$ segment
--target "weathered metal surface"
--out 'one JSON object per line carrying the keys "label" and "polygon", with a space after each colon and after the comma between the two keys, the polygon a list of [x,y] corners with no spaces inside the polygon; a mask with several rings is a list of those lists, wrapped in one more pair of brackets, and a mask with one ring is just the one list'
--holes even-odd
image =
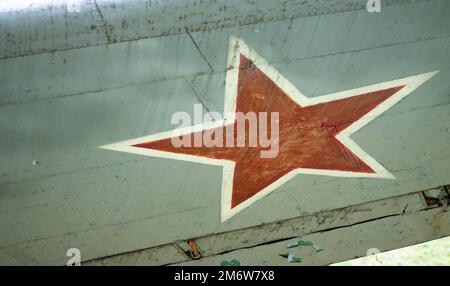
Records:
{"label": "weathered metal surface", "polygon": [[[255,25],[191,34],[215,71],[225,71],[226,64],[225,48],[228,44],[228,35],[235,34],[246,40],[248,44],[262,54],[267,61],[274,64],[291,81],[302,86],[306,94],[315,96],[347,88],[344,82],[333,76],[326,79],[327,85],[318,80],[318,74],[324,74],[323,69],[333,66],[337,73],[345,72],[356,80],[355,85],[361,86],[366,84],[405,76],[386,66],[384,72],[373,74],[377,69],[365,70],[366,77],[357,76],[361,69],[354,67],[353,61],[360,62],[369,55],[382,57],[384,61],[391,62],[397,56],[403,45],[412,43],[411,50],[402,57],[415,57],[414,51],[425,55],[429,53],[428,57],[418,59],[421,63],[416,67],[406,66],[400,67],[398,71],[408,68],[411,74],[421,73],[420,67],[426,64],[436,50],[441,48],[449,35],[447,12],[450,8],[449,1],[435,1],[423,3],[397,6],[387,9],[377,16],[369,14],[366,10],[347,13],[344,17],[339,14],[320,17],[312,17]],[[209,71],[194,49],[194,45],[187,41],[188,35],[134,41],[87,49],[78,49],[39,55],[23,59],[19,58],[1,61],[0,66],[1,83],[0,88],[2,105],[40,98],[50,99],[59,96],[85,93],[178,76],[186,76]],[[218,79],[215,83],[200,83],[203,89],[211,87],[206,96],[216,96],[216,106],[208,106],[219,112],[223,107],[223,91],[221,87],[224,75],[206,75],[196,80],[198,83],[203,77],[207,81]],[[432,23],[425,17],[410,17],[422,11],[424,15],[434,15]],[[318,57],[324,60],[324,65],[317,65],[313,59]],[[211,98],[206,98],[205,104],[210,105]],[[77,78],[81,74],[85,74],[87,78]],[[348,61],[350,54],[356,60]],[[340,27],[352,27],[349,31]],[[443,39],[437,43],[432,39]],[[22,70],[30,70],[25,75]]]}
{"label": "weathered metal surface", "polygon": [[186,34],[161,38],[147,39],[138,41],[52,53],[47,53],[26,57],[7,59],[0,61],[1,92],[0,106],[6,106],[14,104],[79,95],[84,95],[101,91],[147,83],[192,76],[209,70],[208,65],[198,53],[190,38]]}
{"label": "weathered metal surface", "polygon": [[[419,191],[450,183],[450,91],[447,79],[450,75],[449,2],[437,0],[383,7],[383,13],[371,14],[362,10],[205,31],[118,43],[0,60],[0,147],[5,151],[0,154],[0,253],[1,261],[11,261],[22,264],[65,264],[67,248],[79,247],[83,261],[163,245],[181,240],[232,231]],[[193,104],[202,103],[207,110],[223,112],[227,43],[230,34],[240,36],[307,96],[312,97],[436,70],[441,71],[409,96],[351,138],[396,176],[396,180],[353,179],[316,176],[297,176],[269,196],[225,223],[220,223],[221,168],[156,158],[150,158],[98,149],[101,145],[172,129],[170,118],[175,111],[193,112]],[[166,264],[184,257],[171,247],[166,258],[161,257],[156,263]],[[229,239],[222,242],[224,249],[233,250],[234,245]],[[35,44],[36,51],[43,51],[49,46]],[[9,53],[15,49],[5,44],[2,48]],[[26,47],[19,53],[35,53]],[[205,254],[205,246],[197,242]]]}
{"label": "weathered metal surface", "polygon": [[[364,9],[366,2],[357,0],[342,0],[335,3],[325,0],[290,1],[286,0],[241,1],[237,0],[204,1],[198,0],[181,1],[171,0],[89,0],[81,1],[77,7],[73,7],[66,1],[45,0],[33,5],[3,4],[0,13],[0,58],[16,57],[44,52],[50,52],[144,38],[185,33],[186,28],[190,31],[212,30],[227,27],[246,25],[309,16]],[[428,0],[384,0],[383,5],[395,5],[406,3],[423,2]]]}
{"label": "weathered metal surface", "polygon": [[439,209],[433,209],[420,212],[411,216],[400,215],[392,216],[369,222],[362,223],[346,227],[311,234],[282,241],[247,249],[240,249],[223,254],[182,263],[177,265],[221,265],[225,261],[238,261],[241,266],[250,265],[261,266],[274,265],[293,266],[324,265],[365,256],[372,251],[386,251],[444,237],[450,235],[450,212]]}
{"label": "weathered metal surface", "polygon": [[[439,208],[439,204],[431,205],[427,204],[421,193],[415,193],[334,210],[326,211],[309,216],[305,216],[232,231],[195,238],[194,240],[203,258],[199,261],[194,261],[182,252],[188,250],[179,246],[182,242],[157,247],[100,259],[83,262],[83,265],[158,265],[176,263],[218,265],[224,260],[232,260],[238,257],[245,263],[264,264],[286,264],[286,259],[277,256],[277,251],[281,252],[290,241],[295,241],[295,236],[303,239],[323,233],[334,233],[349,229],[354,226],[364,228],[373,226],[373,222],[383,221],[387,218],[395,217],[401,220],[409,220],[425,210]],[[378,235],[373,236],[380,238],[376,244],[376,239],[365,241],[369,243],[374,242],[373,246],[364,249],[363,245],[353,249],[347,248],[340,249],[340,259],[346,259],[353,258],[353,255],[364,256],[369,248],[380,247],[380,251],[387,250],[385,241]],[[420,234],[427,240],[448,235],[450,230],[445,228],[439,233],[432,231]],[[260,248],[275,251],[275,257],[262,257],[257,253]],[[420,241],[411,242],[400,239],[395,243],[389,242],[392,248],[396,248]],[[335,261],[335,256],[328,253],[328,260],[321,259],[315,264],[326,264]],[[334,249],[338,245],[337,240],[347,241],[336,234],[334,244],[330,241],[329,245]],[[433,222],[436,229],[441,227],[449,220],[447,219]],[[175,257],[170,254],[173,248],[180,249],[179,253]],[[168,254],[163,261],[157,254],[164,252]],[[427,192],[436,190],[440,192],[440,188],[427,190]],[[362,235],[355,235],[354,239],[358,239]],[[437,213],[441,213],[445,209],[441,208]],[[414,238],[418,238],[417,233]],[[398,233],[394,232],[393,236]]]}
{"label": "weathered metal surface", "polygon": [[[309,89],[304,92],[315,96],[328,93],[326,89],[333,88],[338,91],[346,88],[340,84],[346,84],[336,77],[320,78],[327,80],[328,85],[323,85],[313,73],[332,67],[336,69],[336,74],[354,72],[356,69],[346,69],[346,65],[355,65],[354,61],[348,60],[355,55],[371,53],[384,50],[378,48],[394,48],[405,47],[409,44],[419,43],[423,45],[434,39],[448,38],[450,34],[448,27],[448,13],[450,6],[448,1],[439,0],[387,7],[380,13],[368,13],[365,9],[355,11],[281,21],[264,24],[225,28],[214,31],[205,31],[191,34],[215,71],[223,71],[226,66],[226,58],[219,53],[228,43],[229,34],[243,39],[265,59],[276,67],[292,67],[282,69],[283,75],[296,84],[316,85]],[[335,64],[327,63],[322,65],[298,64],[301,60],[311,63],[315,58],[332,59],[331,55],[347,55]],[[364,74],[376,83],[373,72],[379,76],[378,69],[364,69]],[[384,58],[383,63],[390,63],[389,56],[398,57],[397,53],[382,52]],[[433,22],[422,15],[433,15]],[[390,72],[401,71],[400,65],[398,70],[390,69]],[[367,83],[354,83],[358,86]],[[398,64],[402,64],[397,58]],[[421,56],[425,54],[418,52]]]}
{"label": "weathered metal surface", "polygon": [[83,9],[76,11],[67,10],[66,1],[49,1],[40,1],[32,5],[25,5],[23,1],[3,1],[0,6],[0,58],[5,58],[22,56],[32,54],[83,47],[103,43],[107,43],[107,38],[98,25],[98,21],[92,12],[93,6],[87,4],[83,5]]}

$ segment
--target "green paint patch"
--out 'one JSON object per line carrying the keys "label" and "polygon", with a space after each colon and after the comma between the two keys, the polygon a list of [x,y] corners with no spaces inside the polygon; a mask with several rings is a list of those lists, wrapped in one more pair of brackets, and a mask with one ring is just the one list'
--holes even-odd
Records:
{"label": "green paint patch", "polygon": [[318,246],[314,245],[313,244],[313,249],[315,252],[316,253],[321,252],[323,249]]}
{"label": "green paint patch", "polygon": [[[286,248],[288,249],[297,248],[312,248],[315,254],[316,253],[321,252],[323,249],[311,242],[309,241],[299,240],[288,244]],[[298,257],[297,257],[292,253],[280,253],[279,255],[287,259],[289,263],[301,263],[302,259]]]}
{"label": "green paint patch", "polygon": [[290,248],[297,248],[295,247],[301,248],[305,248],[312,247],[315,253],[317,253],[323,250],[323,249],[309,241],[299,240],[298,241],[288,244],[287,246],[288,250]]}
{"label": "green paint patch", "polygon": [[240,266],[240,262],[237,260],[234,259],[230,261],[222,261],[220,265],[223,266]]}
{"label": "green paint patch", "polygon": [[299,240],[299,241],[294,242],[287,245],[287,248],[304,247],[311,247],[315,245],[312,242],[308,241]]}

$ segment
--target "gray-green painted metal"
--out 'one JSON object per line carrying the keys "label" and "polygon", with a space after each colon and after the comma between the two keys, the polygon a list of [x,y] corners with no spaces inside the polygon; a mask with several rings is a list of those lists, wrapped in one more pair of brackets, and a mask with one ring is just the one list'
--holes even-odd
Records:
{"label": "gray-green painted metal", "polygon": [[[167,244],[172,242],[255,226],[406,194],[450,183],[450,16],[450,2],[445,0],[415,1],[383,1],[382,13],[367,13],[364,1],[192,1],[96,1],[95,10],[86,2],[79,13],[68,13],[63,6],[18,12],[0,12],[0,175],[0,262],[4,264],[66,264],[66,249],[75,247],[81,250],[83,261]],[[98,149],[101,145],[172,129],[170,118],[175,111],[193,112],[193,104],[201,103],[210,111],[222,111],[223,103],[228,36],[232,34],[242,38],[307,96],[311,97],[436,70],[441,71],[413,93],[352,136],[357,143],[396,176],[396,180],[340,178],[300,175],[225,223],[220,224],[220,204],[221,168],[179,161],[147,157]]]}

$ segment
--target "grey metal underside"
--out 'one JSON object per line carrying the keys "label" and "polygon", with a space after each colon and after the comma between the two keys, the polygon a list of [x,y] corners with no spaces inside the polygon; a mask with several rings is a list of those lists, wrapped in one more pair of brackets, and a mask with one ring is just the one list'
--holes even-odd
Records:
{"label": "grey metal underside", "polygon": [[[67,248],[78,247],[86,260],[163,245],[176,241],[240,229],[407,194],[450,183],[450,9],[450,1],[384,1],[383,12],[371,14],[364,9],[366,1],[281,1],[253,1],[214,1],[213,4],[193,1],[151,1],[152,6],[136,1],[113,5],[97,0],[98,14],[82,7],[80,14],[68,14],[62,6],[21,14],[0,12],[0,149],[0,264],[65,264]],[[220,223],[220,192],[222,169],[218,167],[165,159],[153,158],[99,149],[101,145],[173,129],[169,119],[175,111],[193,112],[193,104],[201,103],[210,111],[222,111],[228,38],[232,34],[242,38],[307,96],[311,97],[436,70],[441,71],[413,93],[352,136],[355,142],[396,176],[396,180],[342,178],[300,175],[223,224]]]}
{"label": "grey metal underside", "polygon": [[[287,266],[324,265],[365,256],[372,251],[385,251],[450,235],[450,214],[448,205],[427,204],[425,194],[436,191],[445,192],[446,188],[442,187],[425,191],[408,194],[314,214],[221,233],[213,234],[193,239],[201,256],[194,259],[190,245],[183,240],[155,247],[82,262],[84,266],[114,265],[220,265],[224,262],[238,261],[241,266],[256,265],[280,265]],[[309,242],[312,246],[294,247],[290,244],[298,241]],[[298,261],[289,261],[283,254],[294,254]],[[423,260],[423,265],[430,264]]]}

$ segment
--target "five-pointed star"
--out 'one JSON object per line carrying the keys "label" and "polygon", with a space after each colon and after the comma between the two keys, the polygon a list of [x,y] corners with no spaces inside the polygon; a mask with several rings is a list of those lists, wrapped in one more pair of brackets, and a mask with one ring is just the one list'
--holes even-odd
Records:
{"label": "five-pointed star", "polygon": [[[224,115],[230,112],[279,113],[279,148],[278,155],[272,158],[264,158],[260,156],[262,146],[250,147],[248,143],[243,147],[175,147],[172,143],[173,133],[170,131],[103,146],[103,148],[160,157],[170,158],[223,166],[222,193],[222,222],[269,193],[299,173],[334,176],[392,178],[392,174],[360,148],[349,136],[403,98],[436,73],[432,72],[355,89],[311,98],[306,97],[253,50],[247,46],[243,40],[231,36],[230,41],[227,71]],[[223,139],[230,135],[236,141],[237,127],[232,134],[226,132],[226,125],[236,125],[235,116],[228,116],[222,121],[202,124],[184,129],[179,129],[177,135],[189,136],[214,130],[223,134]]]}

